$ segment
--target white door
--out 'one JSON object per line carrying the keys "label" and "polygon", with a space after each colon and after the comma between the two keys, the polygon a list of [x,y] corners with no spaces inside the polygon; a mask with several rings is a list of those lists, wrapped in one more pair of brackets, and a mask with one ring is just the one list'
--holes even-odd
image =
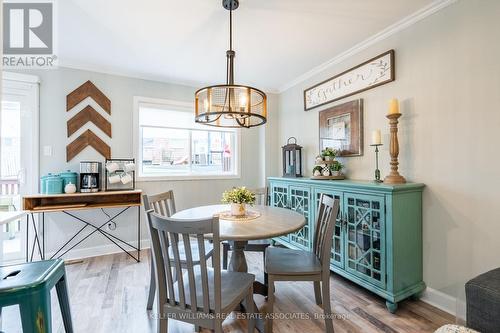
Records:
{"label": "white door", "polygon": [[[38,192],[38,101],[38,78],[33,76],[3,73],[2,88],[2,97],[0,115],[0,211],[22,210],[21,195]],[[3,226],[0,230],[0,258],[4,261],[23,259],[26,243],[26,237],[25,220],[22,221],[15,221]]]}

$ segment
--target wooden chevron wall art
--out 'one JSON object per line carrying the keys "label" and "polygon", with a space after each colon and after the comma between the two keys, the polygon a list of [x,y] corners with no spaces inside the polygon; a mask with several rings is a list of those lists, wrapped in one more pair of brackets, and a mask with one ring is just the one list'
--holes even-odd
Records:
{"label": "wooden chevron wall art", "polygon": [[[91,122],[111,139],[112,136],[111,123],[90,105],[88,105],[67,121],[67,136],[68,138],[89,122]],[[91,81],[87,81],[68,95],[67,96],[67,101],[66,111],[68,112],[88,97],[91,97],[106,113],[111,114],[111,102]],[[88,129],[66,146],[66,153],[68,162],[72,159],[88,146],[92,147],[103,156],[108,159],[111,158],[111,148],[91,130]]]}

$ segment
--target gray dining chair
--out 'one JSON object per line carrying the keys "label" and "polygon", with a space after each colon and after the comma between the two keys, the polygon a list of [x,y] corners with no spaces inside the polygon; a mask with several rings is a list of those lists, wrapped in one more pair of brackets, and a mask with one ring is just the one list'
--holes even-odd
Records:
{"label": "gray dining chair", "polygon": [[[217,333],[223,333],[222,323],[227,316],[242,303],[248,315],[248,332],[253,333],[255,327],[253,293],[254,274],[221,270],[220,253],[219,222],[218,217],[196,220],[175,219],[161,216],[151,210],[146,213],[151,234],[158,291],[158,308],[159,320],[157,326],[157,333],[168,333],[168,319],[174,319],[194,324],[196,332],[202,327],[213,330]],[[205,247],[207,235],[213,239],[213,268],[207,267],[205,255],[206,251]],[[187,263],[184,274],[180,273],[181,269],[180,247],[183,247]],[[200,265],[194,265],[194,258],[195,242],[197,246],[197,255],[200,260]],[[174,279],[177,271],[178,278]]]}
{"label": "gray dining chair", "polygon": [[[263,262],[265,262],[265,254],[266,248],[272,244],[272,240],[268,239],[262,240],[253,240],[249,241],[245,247],[244,251],[257,252],[263,252]],[[269,198],[268,187],[249,190],[255,195],[256,199],[256,204],[261,205],[268,206],[269,202]],[[228,253],[231,249],[231,244],[228,240],[223,242],[223,268],[227,270],[228,262]],[[264,274],[264,283],[267,284],[267,274]]]}
{"label": "gray dining chair", "polygon": [[[330,297],[330,254],[336,217],[337,217],[339,209],[339,201],[322,194],[320,199],[313,243],[313,252],[274,247],[267,248],[266,253],[265,271],[268,273],[268,302],[267,306],[269,313],[273,313],[274,293],[274,283],[277,281],[313,281],[316,303],[323,306],[325,317],[326,333],[334,333]],[[266,333],[272,333],[272,316],[266,320]]]}
{"label": "gray dining chair", "polygon": [[[173,190],[170,190],[166,192],[150,196],[144,195],[143,200],[145,211],[152,209],[156,213],[162,216],[169,217],[176,213],[176,208]],[[155,272],[154,269],[153,254],[151,254],[150,261],[150,283],[147,304],[147,310],[152,310],[154,299],[156,292]],[[212,256],[213,246],[208,241],[204,244],[206,251],[205,256],[207,260]],[[185,268],[187,264],[183,245],[180,248],[180,256],[181,268]],[[195,242],[193,252],[194,253],[193,262],[194,265],[200,265],[200,259],[198,255],[197,245]],[[174,278],[177,276],[174,273]],[[171,255],[173,257],[172,252]]]}

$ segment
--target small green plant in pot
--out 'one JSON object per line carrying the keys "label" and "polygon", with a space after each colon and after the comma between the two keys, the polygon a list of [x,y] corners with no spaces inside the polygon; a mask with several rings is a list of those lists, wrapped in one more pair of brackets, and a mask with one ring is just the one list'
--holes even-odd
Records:
{"label": "small green plant in pot", "polygon": [[342,175],[342,170],[344,167],[344,165],[337,161],[330,166],[331,171],[333,176],[338,176]]}
{"label": "small green plant in pot", "polygon": [[337,152],[336,150],[329,147],[326,147],[326,148],[322,150],[321,155],[324,159],[326,161],[333,161],[335,158],[337,154]]}
{"label": "small green plant in pot", "polygon": [[232,189],[225,191],[222,196],[222,202],[231,205],[231,215],[236,216],[244,216],[246,213],[246,205],[254,205],[256,199],[255,194],[250,191],[244,187],[236,187]]}

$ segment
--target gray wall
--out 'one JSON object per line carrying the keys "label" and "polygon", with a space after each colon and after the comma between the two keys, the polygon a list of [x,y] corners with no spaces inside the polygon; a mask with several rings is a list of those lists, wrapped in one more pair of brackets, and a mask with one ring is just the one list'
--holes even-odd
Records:
{"label": "gray wall", "polygon": [[500,139],[500,64],[500,47],[498,36],[500,29],[500,0],[463,0],[378,43],[304,82],[280,94],[280,143],[295,135],[306,151],[305,162],[310,175],[314,159],[318,152],[318,111],[325,108],[304,112],[302,98],[304,89],[390,49],[396,49],[396,81],[342,100],[327,107],[358,98],[364,98],[364,156],[344,159],[350,179],[372,179],[375,161],[374,153],[370,146],[371,130],[381,128],[385,145],[381,152],[381,169],[384,177],[389,171],[389,155],[388,148],[389,130],[386,116],[389,98],[397,97],[401,100],[400,137],[400,172],[411,181],[427,184],[424,194],[424,279],[427,285],[451,296],[463,298],[463,283],[471,277],[500,265],[500,204],[498,166],[500,162],[496,147]]}
{"label": "gray wall", "polygon": [[[79,160],[103,160],[103,158],[90,147],[86,149],[70,162],[66,163],[65,147],[68,142],[66,135],[66,95],[87,80],[90,80],[109,97],[112,103],[111,117],[113,138],[109,140],[113,157],[133,157],[133,96],[141,96],[190,102],[194,101],[194,91],[198,88],[156,82],[79,70],[62,68],[55,70],[47,70],[31,71],[30,74],[38,75],[41,79],[40,88],[40,173],[57,172],[68,169],[78,171]],[[138,182],[137,187],[152,195],[172,188],[176,195],[176,202],[179,209],[208,204],[219,203],[222,191],[234,186],[243,185],[250,187],[263,186],[266,175],[266,159],[272,159],[265,148],[272,145],[267,144],[266,132],[276,125],[277,109],[277,97],[269,93],[269,112],[271,116],[267,128],[243,129],[241,137],[241,178],[228,180],[167,181],[157,182]],[[51,251],[64,242],[82,224],[60,214],[50,214],[47,226],[47,250]],[[116,250],[115,246],[108,246],[105,238],[98,236],[90,238],[79,246],[79,251],[70,252],[67,257],[77,257],[98,254]],[[136,240],[135,225],[136,212],[131,211],[117,219],[118,227],[113,233],[128,240]],[[106,217],[101,211],[78,212],[80,216],[99,221]],[[49,157],[43,155],[43,146],[53,146],[53,156]],[[148,239],[148,234],[143,220],[142,239]],[[110,215],[118,210],[107,209]],[[270,165],[278,163],[267,160]]]}

